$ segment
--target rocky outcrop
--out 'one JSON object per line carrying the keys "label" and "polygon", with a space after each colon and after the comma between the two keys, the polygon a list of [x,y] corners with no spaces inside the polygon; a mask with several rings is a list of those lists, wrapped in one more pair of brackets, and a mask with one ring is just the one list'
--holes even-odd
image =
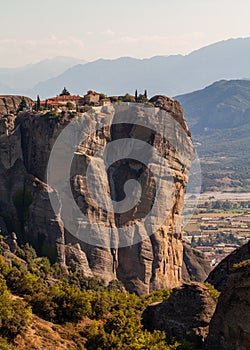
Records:
{"label": "rocky outcrop", "polygon": [[[96,127],[96,132],[90,135],[75,151],[71,169],[71,188],[75,201],[90,223],[80,222],[73,208],[63,206],[64,195],[60,196],[53,186],[48,186],[46,176],[47,166],[51,151],[58,136],[71,121],[76,119],[76,115],[65,113],[57,115],[20,112],[15,120],[15,128],[0,136],[0,188],[1,192],[0,213],[9,231],[17,232],[19,240],[28,241],[35,247],[39,254],[47,255],[53,260],[58,259],[62,265],[68,264],[71,259],[77,262],[86,275],[103,278],[108,282],[117,278],[122,281],[128,290],[142,295],[159,288],[171,288],[180,284],[182,279],[182,263],[183,257],[181,231],[176,225],[182,208],[189,167],[194,154],[193,144],[180,105],[175,101],[159,95],[152,101],[167,112],[169,124],[164,124],[160,110],[155,109],[152,115],[138,106],[131,104],[134,113],[141,118],[147,118],[149,125],[153,125],[156,131],[149,127],[134,124],[133,122],[98,128],[100,122],[104,117],[112,121],[112,106],[100,108],[93,112],[87,121]],[[143,141],[143,146],[139,149],[138,154],[145,154],[145,144],[154,148],[167,163],[169,175],[161,176],[161,169],[158,161],[151,160],[153,173],[143,165],[130,158],[130,148],[125,146],[124,151],[128,156],[124,159],[116,161],[103,176],[99,176],[101,166],[99,161],[94,167],[94,176],[90,177],[90,184],[99,199],[105,201],[107,195],[117,202],[122,201],[124,197],[124,185],[127,180],[134,179],[141,184],[142,192],[140,201],[130,210],[123,213],[102,210],[90,197],[86,185],[86,178],[84,172],[98,151],[110,142],[124,138]],[[78,227],[86,226],[87,235],[91,235],[93,221],[99,228],[99,235],[102,236],[102,227],[112,227],[114,233],[121,227],[128,227],[128,232],[131,237],[144,237],[133,244],[116,248],[91,244],[86,240],[77,238]],[[166,217],[157,230],[149,237],[142,222],[154,203],[155,183],[157,179],[161,179],[161,190],[163,194],[171,186],[171,195],[168,200],[158,204],[154,213],[155,222],[162,211],[166,212]],[[75,235],[64,227],[63,218],[67,214],[75,228]],[[171,144],[172,139],[183,148],[183,157],[180,157],[175,145]],[[57,182],[63,181],[61,175],[63,168],[57,167]],[[160,133],[166,128],[173,138],[169,140]],[[50,203],[52,195],[58,207],[53,210]],[[172,125],[170,120],[175,120],[182,131]],[[124,118],[127,112],[122,111]],[[65,148],[66,154],[69,148]]]}
{"label": "rocky outcrop", "polygon": [[1,95],[0,98],[0,114],[1,116],[9,114],[16,114],[18,108],[23,98],[28,106],[30,105],[31,106],[33,102],[32,98],[19,96],[7,95]]}
{"label": "rocky outcrop", "polygon": [[217,307],[209,327],[209,334],[206,341],[204,349],[207,350],[248,350],[250,347],[250,260],[247,265],[235,271],[228,276],[226,285],[223,292],[221,293]]}
{"label": "rocky outcrop", "polygon": [[[12,131],[13,131],[14,127],[15,116],[18,108],[22,100],[22,96],[11,96],[8,95],[4,96],[0,96],[0,135],[6,134]],[[30,98],[26,97],[24,97],[27,106],[31,106],[33,102]]]}
{"label": "rocky outcrop", "polygon": [[232,271],[234,263],[235,264],[237,264],[242,262],[242,261],[250,259],[250,242],[249,240],[246,244],[238,248],[229,255],[219,263],[219,264],[209,275],[206,281],[213,285],[217,290],[222,291],[223,291],[227,284],[228,279]]}
{"label": "rocky outcrop", "polygon": [[209,290],[205,285],[194,282],[189,284],[184,284],[180,287],[173,290],[168,300],[161,303],[156,303],[148,306],[142,316],[142,320],[144,327],[150,331],[159,330],[165,331],[168,337],[174,337],[180,340],[186,339],[194,343],[198,349],[200,348],[207,336],[209,324],[215,310],[216,304],[209,292]]}
{"label": "rocky outcrop", "polygon": [[205,281],[212,269],[212,268],[209,261],[206,257],[205,254],[193,248],[189,245],[185,243],[184,242],[183,249],[183,257],[182,276],[184,281],[194,281],[201,282]]}
{"label": "rocky outcrop", "polygon": [[180,123],[180,124],[188,135],[189,136],[191,136],[191,134],[188,126],[186,122],[185,118],[183,118],[183,109],[178,101],[168,97],[160,95],[156,95],[149,100],[149,102],[171,114],[176,121]]}
{"label": "rocky outcrop", "polygon": [[76,263],[76,266],[81,266],[81,268],[83,271],[86,277],[93,277],[93,274],[89,266],[89,264],[86,255],[82,249],[79,243],[73,245],[70,243],[65,246],[65,253],[66,261],[65,261],[67,266],[69,266],[73,263]]}
{"label": "rocky outcrop", "polygon": [[[1,193],[0,204],[0,216],[4,221],[9,232],[16,232],[18,236],[19,242],[29,241],[33,245],[39,254],[46,255],[54,261],[59,257],[59,261],[63,262],[64,258],[61,248],[64,244],[64,231],[62,223],[60,219],[54,212],[50,205],[49,192],[54,193],[45,182],[39,179],[29,168],[24,160],[27,151],[23,149],[24,135],[21,129],[21,123],[17,121],[19,117],[15,121],[15,129],[9,133],[0,136],[0,189]],[[28,115],[32,121],[33,115],[25,112],[20,114],[25,120],[25,116]],[[34,158],[39,158],[39,154],[33,154]],[[31,127],[30,132],[36,134]],[[28,152],[32,152],[32,145]]]}

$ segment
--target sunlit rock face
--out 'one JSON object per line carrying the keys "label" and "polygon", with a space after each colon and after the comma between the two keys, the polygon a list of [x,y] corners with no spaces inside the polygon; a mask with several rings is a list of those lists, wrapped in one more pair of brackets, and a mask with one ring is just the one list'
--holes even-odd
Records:
{"label": "sunlit rock face", "polygon": [[[1,148],[0,155],[0,187],[1,191],[0,216],[11,215],[13,226],[8,229],[17,230],[19,239],[31,241],[40,254],[47,255],[54,260],[58,259],[64,267],[73,259],[87,275],[102,278],[107,282],[117,278],[122,281],[128,290],[143,295],[155,289],[176,287],[181,283],[183,253],[181,229],[176,225],[182,209],[189,168],[194,157],[193,143],[180,105],[174,100],[161,96],[156,96],[150,102],[159,108],[134,104],[118,111],[123,120],[120,124],[113,106],[96,108],[86,122],[86,134],[90,125],[96,130],[75,147],[70,168],[70,188],[75,202],[86,219],[82,220],[72,206],[63,205],[68,194],[58,192],[56,185],[63,181],[64,164],[62,161],[56,168],[56,184],[47,183],[47,167],[53,147],[58,137],[67,126],[82,115],[73,115],[67,112],[57,118],[31,112],[20,112],[14,121],[15,126],[0,137]],[[106,170],[101,151],[106,146],[122,139],[130,139],[124,145],[120,159],[116,148],[112,148],[112,157],[115,161]],[[12,199],[19,194],[28,201],[25,215],[21,215]],[[131,188],[126,198],[126,184],[130,180],[140,184]],[[150,231],[144,220],[150,214],[151,226],[158,228]],[[106,227],[110,228],[111,236],[107,237],[104,233]],[[124,210],[116,210],[116,204],[124,205]],[[149,151],[152,147],[157,153],[157,158]],[[87,176],[86,172],[90,164],[92,172]],[[66,223],[65,216],[71,223],[70,230]],[[93,245],[91,239],[97,237],[97,244]],[[65,155],[71,149],[65,145]],[[57,205],[51,206],[51,196]],[[107,120],[101,128],[103,118]],[[143,164],[141,157],[148,163]],[[94,200],[91,194],[90,188],[94,194]],[[143,121],[138,126],[137,120]],[[166,129],[169,137],[165,136]],[[99,244],[103,238],[103,245]],[[133,120],[131,113],[135,115]]]}

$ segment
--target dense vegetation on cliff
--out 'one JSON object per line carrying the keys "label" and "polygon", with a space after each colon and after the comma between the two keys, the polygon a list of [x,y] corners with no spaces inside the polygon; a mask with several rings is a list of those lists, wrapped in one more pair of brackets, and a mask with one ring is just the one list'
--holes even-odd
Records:
{"label": "dense vegetation on cliff", "polygon": [[[168,298],[171,292],[170,290],[163,290],[154,292],[143,298],[140,298],[134,294],[127,293],[119,282],[111,281],[107,287],[103,281],[85,277],[73,264],[67,273],[59,268],[58,264],[51,265],[47,258],[37,258],[34,249],[26,244],[23,249],[19,248],[17,253],[22,259],[18,257],[10,258],[7,252],[7,258],[0,255],[0,333],[2,344],[9,343],[9,345],[0,345],[0,349],[11,349],[14,344],[18,344],[18,339],[25,337],[26,330],[35,315],[56,325],[60,324],[68,329],[75,329],[75,349],[187,349],[191,349],[190,344],[177,342],[172,339],[168,339],[164,332],[158,331],[151,333],[143,329],[141,322],[141,314],[148,304],[157,301],[161,301]],[[85,320],[85,326],[79,329],[78,324]]]}

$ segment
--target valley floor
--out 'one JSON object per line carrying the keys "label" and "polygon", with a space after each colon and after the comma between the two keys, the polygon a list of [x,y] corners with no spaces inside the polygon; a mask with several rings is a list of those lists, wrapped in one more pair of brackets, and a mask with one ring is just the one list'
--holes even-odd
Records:
{"label": "valley floor", "polygon": [[250,193],[211,192],[206,192],[201,194],[199,198],[195,198],[192,200],[197,202],[197,209],[184,228],[184,240],[189,243],[198,250],[205,253],[210,262],[211,266],[215,266],[229,254],[238,247],[248,242],[250,238]]}

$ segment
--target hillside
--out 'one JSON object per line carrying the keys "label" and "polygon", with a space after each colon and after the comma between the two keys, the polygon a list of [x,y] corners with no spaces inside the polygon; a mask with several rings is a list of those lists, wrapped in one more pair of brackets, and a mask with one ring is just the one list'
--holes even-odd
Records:
{"label": "hillside", "polygon": [[[11,254],[5,243],[0,242],[0,349],[7,350],[43,350],[86,349],[90,350],[97,349],[109,350],[116,349],[142,349],[177,350],[183,341],[176,342],[168,338],[164,332],[157,332],[151,333],[143,329],[141,322],[141,314],[149,303],[167,299],[172,291],[163,290],[152,293],[143,298],[125,292],[121,284],[114,281],[105,287],[104,281],[85,277],[79,270],[71,271],[67,274],[58,268],[58,264],[51,266],[47,258],[37,258],[33,249],[28,244],[18,249],[17,255]],[[26,260],[20,259],[21,255]]]}
{"label": "hillside", "polygon": [[[103,280],[86,277],[76,266],[72,266],[67,273],[56,264],[51,265],[46,257],[37,257],[34,249],[28,244],[16,248],[16,254],[10,252],[11,247],[1,238],[0,243],[0,348],[4,350],[28,350],[101,349],[106,350],[121,349],[200,350],[208,334],[208,341],[206,349],[216,349],[217,340],[223,341],[222,336],[218,337],[218,329],[222,328],[228,345],[237,340],[245,345],[249,344],[248,332],[244,331],[249,328],[249,260],[239,259],[240,263],[233,268],[234,272],[229,275],[227,286],[222,293],[215,312],[216,303],[219,295],[218,291],[208,284],[198,283],[185,283],[180,287],[169,290],[158,290],[142,298],[124,291],[123,286],[116,281],[112,281],[106,286]],[[221,345],[218,349],[234,349],[236,347],[225,347]],[[216,344],[209,347],[210,342]],[[208,328],[210,321],[212,327]],[[247,349],[247,346],[239,349]]]}
{"label": "hillside", "polygon": [[206,134],[210,129],[229,129],[239,127],[243,125],[250,124],[250,80],[223,80],[214,83],[204,89],[183,95],[177,96],[176,98],[182,105],[185,111],[185,115],[194,133],[202,133]]}
{"label": "hillside", "polygon": [[223,80],[215,83],[209,86],[204,89],[187,94],[175,97],[183,106],[185,115],[190,126],[193,138],[196,144],[196,149],[201,159],[203,178],[203,190],[225,190],[249,191],[250,187],[249,177],[250,165],[250,141],[249,137],[250,133],[250,80],[233,80],[227,81]]}

